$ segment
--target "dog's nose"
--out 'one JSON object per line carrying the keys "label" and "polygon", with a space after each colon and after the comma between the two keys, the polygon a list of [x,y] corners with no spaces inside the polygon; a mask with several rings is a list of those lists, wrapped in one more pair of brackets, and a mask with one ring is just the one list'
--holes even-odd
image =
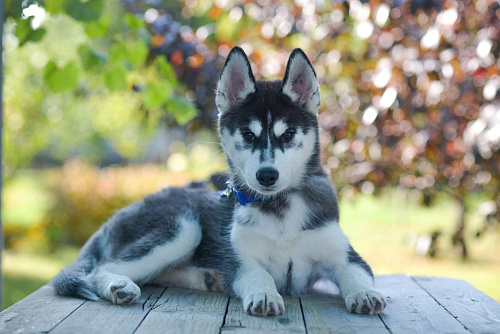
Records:
{"label": "dog's nose", "polygon": [[275,184],[279,176],[279,171],[273,168],[262,168],[257,171],[256,177],[260,184],[265,186],[268,187]]}

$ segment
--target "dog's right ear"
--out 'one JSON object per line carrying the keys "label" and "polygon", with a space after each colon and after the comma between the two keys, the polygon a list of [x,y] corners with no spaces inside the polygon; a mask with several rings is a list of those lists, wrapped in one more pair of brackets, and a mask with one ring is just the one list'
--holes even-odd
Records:
{"label": "dog's right ear", "polygon": [[300,49],[295,49],[290,56],[287,66],[281,89],[282,93],[287,96],[296,104],[310,112],[316,115],[320,102],[320,96],[319,87],[314,69],[308,59],[305,53]]}
{"label": "dog's right ear", "polygon": [[251,67],[245,52],[239,47],[234,47],[229,54],[221,73],[216,93],[216,104],[220,114],[224,113],[231,109],[231,107],[236,106],[244,102],[247,97],[252,93],[256,92],[256,88],[255,81]]}

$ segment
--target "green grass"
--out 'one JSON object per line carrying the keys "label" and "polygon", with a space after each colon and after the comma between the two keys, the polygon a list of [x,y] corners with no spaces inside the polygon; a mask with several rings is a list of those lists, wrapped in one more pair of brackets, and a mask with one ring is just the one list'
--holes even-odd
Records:
{"label": "green grass", "polygon": [[8,307],[27,296],[27,295],[36,290],[48,282],[48,280],[36,278],[29,276],[22,276],[7,274],[3,275],[2,286],[3,295],[2,296],[2,305],[4,309]]}
{"label": "green grass", "polygon": [[7,251],[3,251],[2,256],[2,304],[3,310],[36,290],[51,280],[62,268],[76,259],[78,249],[70,248],[65,248],[53,254],[44,254],[28,252],[24,253]]}
{"label": "green grass", "polygon": [[[429,275],[465,279],[498,301],[500,297],[500,232],[498,228],[479,239],[474,238],[475,231],[481,222],[472,211],[468,216],[470,223],[466,231],[469,242],[470,258],[465,261],[460,260],[458,251],[451,246],[450,237],[454,223],[458,215],[458,210],[454,202],[446,198],[439,198],[435,205],[426,208],[406,199],[406,194],[392,191],[378,197],[360,195],[353,201],[342,200],[340,205],[341,219],[341,226],[350,239],[355,249],[367,260],[376,274],[404,273],[408,275]],[[35,290],[50,280],[57,272],[76,258],[78,249],[68,248],[53,254],[43,254],[4,252],[2,261],[3,283],[3,308],[7,307]],[[421,234],[431,233],[440,229],[443,234],[438,244],[440,251],[436,258],[421,257],[415,254],[414,240]]]}

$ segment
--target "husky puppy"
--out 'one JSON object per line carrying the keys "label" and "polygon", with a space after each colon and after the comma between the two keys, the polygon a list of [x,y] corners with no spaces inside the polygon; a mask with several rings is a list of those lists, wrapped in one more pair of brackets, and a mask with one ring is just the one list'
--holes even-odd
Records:
{"label": "husky puppy", "polygon": [[321,100],[315,72],[304,52],[298,48],[291,53],[283,81],[255,81],[248,59],[241,48],[235,47],[230,53],[223,68],[215,99],[219,112],[219,132],[231,173],[231,182],[224,196],[211,190],[167,188],[119,211],[90,238],[81,251],[76,262],[63,269],[52,281],[57,294],[96,300],[105,299],[117,304],[131,304],[139,298],[141,291],[138,285],[151,283],[213,291],[222,291],[240,298],[247,313],[256,316],[272,316],[282,314],[285,309],[282,294],[302,295],[320,278],[331,280],[338,285],[348,311],[374,315],[382,312],[386,304],[382,295],[373,288],[373,275],[369,266],[352,247],[340,228],[337,200],[334,190],[320,163],[317,112]]}

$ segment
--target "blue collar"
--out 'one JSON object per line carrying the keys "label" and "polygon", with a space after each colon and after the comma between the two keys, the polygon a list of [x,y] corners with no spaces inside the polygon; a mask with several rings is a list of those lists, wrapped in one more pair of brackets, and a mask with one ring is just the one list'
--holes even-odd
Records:
{"label": "blue collar", "polygon": [[229,198],[233,194],[241,205],[244,206],[249,203],[261,202],[265,199],[269,198],[271,197],[257,196],[247,195],[243,193],[240,189],[237,188],[230,182],[227,183],[227,187],[226,189],[219,192],[220,196],[224,198]]}

